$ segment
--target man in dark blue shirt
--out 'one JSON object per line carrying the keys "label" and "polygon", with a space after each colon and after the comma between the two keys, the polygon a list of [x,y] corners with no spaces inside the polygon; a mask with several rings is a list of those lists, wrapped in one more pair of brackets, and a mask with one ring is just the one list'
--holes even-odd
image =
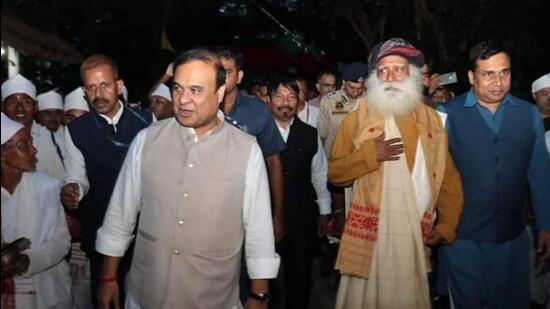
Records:
{"label": "man in dark blue shirt", "polygon": [[226,71],[226,92],[222,104],[222,108],[226,116],[226,121],[238,127],[244,131],[256,137],[258,143],[263,153],[265,159],[269,177],[272,200],[273,218],[274,232],[276,241],[280,240],[284,234],[282,215],[284,182],[283,180],[282,165],[279,155],[279,153],[285,149],[285,144],[278,130],[271,113],[263,103],[253,97],[244,95],[239,92],[238,85],[241,81],[244,74],[243,67],[243,58],[239,51],[229,48],[222,48],[218,50],[218,54]]}
{"label": "man in dark blue shirt", "polygon": [[[226,71],[226,89],[224,99],[221,105],[226,121],[238,127],[251,135],[255,136],[264,156],[269,177],[270,189],[272,204],[273,224],[275,241],[278,242],[284,237],[283,212],[284,179],[282,162],[279,153],[285,150],[286,146],[275,123],[273,116],[264,103],[251,96],[244,95],[237,89],[244,75],[243,66],[243,58],[241,53],[231,48],[219,48],[217,52]],[[246,265],[242,258],[240,285],[241,300],[248,298],[251,289],[249,285],[246,273]]]}

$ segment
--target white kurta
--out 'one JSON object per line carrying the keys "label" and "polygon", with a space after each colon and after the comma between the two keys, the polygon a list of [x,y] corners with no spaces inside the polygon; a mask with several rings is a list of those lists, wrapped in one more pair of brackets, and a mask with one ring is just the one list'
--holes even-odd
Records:
{"label": "white kurta", "polygon": [[[427,268],[420,224],[424,213],[431,203],[431,196],[427,170],[422,145],[418,142],[415,164],[411,175],[403,153],[397,161],[386,161],[382,163],[383,173],[383,184],[380,209],[377,240],[374,250],[368,279],[342,275],[337,297],[336,308],[347,309],[397,309],[430,308],[427,274]],[[385,119],[386,138],[401,138],[399,130],[392,116]]]}
{"label": "white kurta", "polygon": [[5,188],[1,187],[2,236],[6,242],[11,242],[21,237],[25,237],[31,240],[31,248],[23,252],[29,256],[30,262],[28,272],[22,275],[15,277],[16,291],[23,291],[36,290],[36,308],[63,308],[70,303],[70,285],[71,281],[68,264],[63,258],[68,254],[70,246],[70,235],[67,228],[63,209],[60,202],[60,185],[59,181],[36,171],[35,173],[24,173],[13,194],[9,193]]}
{"label": "white kurta", "polygon": [[[319,213],[322,215],[326,215],[331,213],[331,197],[327,187],[328,163],[321,141],[319,135],[317,139],[318,148],[316,153],[312,159],[311,166],[311,181],[317,196],[316,202],[319,208]],[[293,118],[286,128],[281,127],[277,121],[276,123],[278,128],[285,143],[287,142],[294,119]]]}
{"label": "white kurta", "polygon": [[63,156],[64,148],[64,142],[63,133],[64,129],[60,128],[57,132],[53,133],[45,127],[35,122],[34,121],[31,130],[31,134],[33,138],[33,145],[37,150],[37,171],[57,179],[63,179],[65,172],[63,164],[54,140],[54,138]]}
{"label": "white kurta", "polygon": [[[245,257],[250,278],[271,278],[276,277],[280,261],[279,257],[274,250],[272,229],[270,208],[264,206],[269,204],[269,185],[263,156],[259,147],[255,145],[251,149],[246,171],[246,176],[242,209],[242,219],[245,232]],[[100,253],[111,256],[123,256],[131,240],[136,218],[140,210],[141,204],[141,178],[142,156],[147,130],[142,130],[133,141],[120,172],[102,227],[97,231],[96,250]],[[130,308],[141,308],[129,290],[126,306]],[[189,134],[194,135],[194,142],[198,143],[199,139],[195,134],[193,129],[189,128]],[[224,117],[220,112],[219,117]]]}
{"label": "white kurta", "polygon": [[302,121],[315,128],[317,128],[317,124],[319,113],[319,108],[315,106],[313,106],[306,102],[304,108],[296,114]]}

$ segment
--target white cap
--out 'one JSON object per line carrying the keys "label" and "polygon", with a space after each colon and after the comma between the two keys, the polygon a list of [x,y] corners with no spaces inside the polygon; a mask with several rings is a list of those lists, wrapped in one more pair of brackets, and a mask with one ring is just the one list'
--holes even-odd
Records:
{"label": "white cap", "polygon": [[7,80],[2,84],[1,89],[2,94],[1,95],[2,102],[8,97],[13,94],[20,93],[26,94],[34,100],[36,100],[36,88],[33,83],[21,75],[19,74]]}
{"label": "white cap", "polygon": [[48,109],[52,109],[63,110],[63,100],[61,96],[61,95],[54,91],[48,91],[37,96],[38,104],[38,111],[40,111]]}
{"label": "white cap", "polygon": [[172,100],[170,90],[167,86],[161,83],[157,87],[151,94],[150,97],[155,96],[159,96],[164,98],[171,102]]}
{"label": "white cap", "polygon": [[122,88],[122,95],[125,101],[128,101],[128,91],[125,85],[123,85]]}
{"label": "white cap", "polygon": [[83,92],[82,87],[78,87],[75,89],[65,97],[65,100],[64,111],[67,111],[73,109],[84,110],[89,112],[89,107],[85,97],[84,90]]}
{"label": "white cap", "polygon": [[550,73],[547,73],[539,78],[533,82],[532,87],[532,93],[535,93],[539,91],[540,89],[550,87]]}
{"label": "white cap", "polygon": [[1,144],[2,146],[6,142],[20,130],[25,127],[25,126],[11,119],[6,115],[3,113],[1,113]]}

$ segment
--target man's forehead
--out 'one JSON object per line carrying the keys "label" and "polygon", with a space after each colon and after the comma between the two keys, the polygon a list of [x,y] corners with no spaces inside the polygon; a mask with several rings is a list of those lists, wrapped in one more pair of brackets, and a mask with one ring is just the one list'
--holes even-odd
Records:
{"label": "man's forehead", "polygon": [[409,63],[408,59],[402,56],[398,55],[389,55],[382,57],[377,63],[377,65],[398,64],[409,64]]}
{"label": "man's forehead", "polygon": [[550,87],[544,87],[546,88],[542,88],[535,92],[535,94],[541,94],[545,93],[546,94],[550,92]]}
{"label": "man's forehead", "polygon": [[236,69],[236,63],[235,59],[222,57],[220,59],[222,64],[225,69]]}
{"label": "man's forehead", "polygon": [[279,84],[276,90],[276,93],[287,93],[292,92],[290,93],[295,93],[297,92],[293,89],[283,84]]}
{"label": "man's forehead", "polygon": [[8,141],[12,143],[16,143],[22,141],[26,141],[32,139],[32,137],[30,133],[30,127],[25,127],[21,129],[8,140]]}
{"label": "man's forehead", "polygon": [[15,93],[13,94],[12,94],[5,99],[4,102],[10,100],[19,100],[17,101],[24,100],[30,100],[34,102],[35,102],[35,100],[31,98],[28,94],[24,93]]}
{"label": "man's forehead", "polygon": [[115,72],[112,67],[106,64],[101,64],[96,66],[90,67],[88,68],[83,71],[84,75],[92,73],[96,73],[100,72],[106,74],[115,74]]}
{"label": "man's forehead", "polygon": [[478,59],[476,62],[476,69],[479,68],[487,69],[490,68],[509,68],[510,66],[510,60],[508,56],[508,55],[503,52],[496,54],[486,59]]}
{"label": "man's forehead", "polygon": [[192,80],[196,82],[201,81],[205,81],[209,79],[215,84],[215,79],[216,71],[215,67],[213,63],[209,63],[199,60],[192,60],[177,67],[174,73],[174,79],[179,85],[187,83]]}
{"label": "man's forehead", "polygon": [[335,76],[333,74],[329,73],[325,73],[322,75],[321,76],[320,80],[329,80],[327,79],[334,80],[335,78]]}
{"label": "man's forehead", "polygon": [[345,80],[347,81],[344,81],[344,84],[349,87],[354,88],[364,87],[363,86],[363,82],[359,82],[349,81]]}

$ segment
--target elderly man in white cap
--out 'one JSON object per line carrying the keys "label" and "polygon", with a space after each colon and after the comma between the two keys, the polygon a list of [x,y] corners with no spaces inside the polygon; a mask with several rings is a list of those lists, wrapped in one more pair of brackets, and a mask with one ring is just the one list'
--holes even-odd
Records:
{"label": "elderly man in white cap", "polygon": [[20,238],[26,238],[31,241],[27,249],[15,250],[12,258],[7,260],[2,256],[1,273],[2,280],[1,299],[1,307],[6,309],[21,308],[70,308],[70,283],[69,268],[64,258],[69,251],[70,239],[59,197],[60,181],[35,171],[35,156],[38,151],[32,146],[31,128],[11,119],[2,112],[1,119],[1,203],[2,221],[1,238],[3,250]]}
{"label": "elderly man in white cap", "polygon": [[89,112],[89,108],[87,100],[86,101],[84,92],[81,87],[78,87],[75,89],[65,97],[64,112],[64,117],[63,121],[66,126],[69,123],[73,120]]}
{"label": "elderly man in white cap", "polygon": [[63,100],[60,94],[52,90],[41,94],[37,96],[38,104],[38,111],[35,118],[38,123],[48,128],[52,132],[57,132],[62,125],[63,111]]}
{"label": "elderly man in white cap", "polygon": [[547,73],[539,78],[533,82],[532,87],[532,92],[533,98],[540,111],[541,115],[543,119],[545,130],[546,132],[550,131],[550,73]]}
{"label": "elderly man in white cap", "polygon": [[64,175],[63,156],[63,143],[56,142],[53,133],[46,128],[33,121],[37,111],[37,103],[36,88],[31,82],[21,75],[17,75],[3,82],[1,87],[2,93],[2,110],[7,116],[16,121],[31,129],[31,134],[33,138],[33,144],[38,152],[36,156],[37,160],[37,170],[45,174],[55,178],[61,179]]}
{"label": "elderly man in white cap", "polygon": [[151,112],[155,115],[158,120],[162,120],[173,116],[172,102],[170,90],[165,84],[159,84],[154,90],[149,97],[150,101],[150,108]]}

